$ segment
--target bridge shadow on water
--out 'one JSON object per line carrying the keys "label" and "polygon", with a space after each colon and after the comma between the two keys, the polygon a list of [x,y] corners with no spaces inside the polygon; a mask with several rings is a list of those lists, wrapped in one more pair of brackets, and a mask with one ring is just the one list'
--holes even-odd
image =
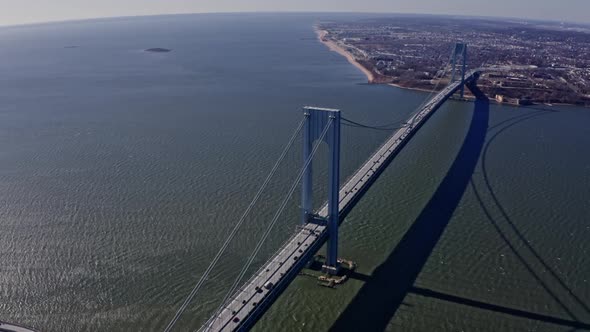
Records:
{"label": "bridge shadow on water", "polygon": [[[491,204],[486,203],[482,197],[482,192],[471,180],[471,187],[478,203],[486,218],[511,251],[533,278],[562,309],[566,314],[574,320],[567,324],[561,324],[578,328],[590,329],[590,324],[581,323],[571,307],[566,304],[564,300],[569,297],[570,303],[573,303],[587,315],[590,315],[590,308],[565,282],[530,243],[519,229],[516,222],[509,215],[492,186],[487,168],[487,157],[490,146],[501,134],[523,121],[551,113],[559,113],[559,111],[539,108],[527,107],[538,111],[512,118],[495,125],[492,129],[499,129],[489,139],[483,150],[481,166],[485,190],[491,198]],[[527,252],[547,273],[547,277],[542,277],[534,268],[530,261],[524,258],[523,252]],[[551,278],[562,292],[557,292],[543,280]],[[509,237],[505,229],[510,230],[516,237],[518,244]],[[495,218],[491,211],[493,207],[500,213],[500,217]]]}
{"label": "bridge shadow on water", "polygon": [[475,102],[472,118],[466,137],[455,159],[448,172],[427,204],[394,250],[384,262],[376,268],[347,307],[332,326],[330,330],[335,331],[382,331],[387,327],[388,323],[402,303],[404,299],[443,233],[470,182],[471,177],[476,167],[485,143],[489,120],[489,100],[481,99]]}
{"label": "bridge shadow on water", "polygon": [[481,309],[528,319],[563,326],[572,327],[575,329],[590,329],[590,324],[586,324],[575,320],[572,320],[540,314],[518,309],[510,308],[493,304],[465,298],[449,294],[434,291],[429,289],[414,287],[410,288],[411,293],[426,297],[434,298],[440,300],[468,306],[475,308]]}
{"label": "bridge shadow on water", "polygon": [[[537,275],[511,244],[507,243],[520,261],[551,296],[562,306],[572,319],[565,319],[487,303],[427,289],[414,287],[414,283],[419,274],[439,240],[470,183],[474,189],[471,179],[480,158],[484,159],[487,150],[498,133],[486,144],[486,135],[489,130],[504,126],[500,131],[531,118],[554,112],[546,109],[539,109],[534,112],[513,117],[489,127],[489,100],[483,98],[476,101],[472,118],[466,137],[450,169],[425,207],[393,251],[382,264],[375,269],[371,276],[355,273],[350,277],[365,282],[360,290],[331,327],[330,331],[381,331],[386,329],[390,321],[400,306],[407,306],[402,300],[410,293],[480,309],[573,328],[571,332],[580,329],[590,329],[590,325],[579,321]],[[483,174],[486,185],[493,197],[494,203],[498,205],[513,230],[517,231],[500,204],[491,187],[487,174]],[[505,241],[509,241],[490,217],[478,193],[474,191],[485,213]],[[559,284],[586,310],[587,306],[558,278]],[[529,247],[553,277],[558,277],[533,249]],[[482,160],[483,173],[486,173],[485,160]],[[521,233],[517,232],[519,238],[524,241]]]}

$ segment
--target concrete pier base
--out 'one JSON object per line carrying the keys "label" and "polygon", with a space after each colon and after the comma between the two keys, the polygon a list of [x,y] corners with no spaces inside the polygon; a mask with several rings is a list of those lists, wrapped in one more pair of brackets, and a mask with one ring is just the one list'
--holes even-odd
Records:
{"label": "concrete pier base", "polygon": [[340,264],[335,265],[337,266],[332,266],[324,264],[322,266],[322,272],[331,275],[338,275],[340,271]]}

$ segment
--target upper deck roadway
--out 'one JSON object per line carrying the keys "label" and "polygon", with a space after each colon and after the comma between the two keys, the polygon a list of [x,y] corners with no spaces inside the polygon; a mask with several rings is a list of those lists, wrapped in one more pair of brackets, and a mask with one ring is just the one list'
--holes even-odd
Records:
{"label": "upper deck roadway", "polygon": [[[219,311],[202,326],[200,331],[241,331],[250,329],[326,241],[328,236],[327,226],[315,223],[306,223],[279,249],[277,253],[242,286]],[[343,220],[373,183],[417,131],[442,104],[461,87],[461,82],[457,81],[450,84],[433,98],[418,112],[409,118],[401,128],[396,131],[386,141],[341,188],[339,194],[339,221]],[[465,83],[469,83],[475,79],[478,71],[470,71],[466,76]],[[328,214],[327,204],[319,211],[318,216],[326,218]]]}

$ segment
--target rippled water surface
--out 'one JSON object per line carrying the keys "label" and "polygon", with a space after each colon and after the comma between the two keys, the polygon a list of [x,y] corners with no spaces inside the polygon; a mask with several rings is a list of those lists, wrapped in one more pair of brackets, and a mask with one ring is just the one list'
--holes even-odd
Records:
{"label": "rippled water surface", "polygon": [[[162,331],[255,193],[303,115],[300,107],[307,105],[341,108],[346,117],[368,123],[389,123],[405,118],[427,95],[385,86],[369,86],[363,74],[316,40],[312,25],[327,15],[195,15],[118,19],[0,28],[0,270],[0,319],[27,325],[42,331]],[[590,154],[590,110],[576,107],[524,108],[450,101],[434,115],[347,218],[341,230],[341,256],[357,261],[359,269],[350,282],[335,290],[317,287],[315,280],[299,276],[254,329],[267,331],[376,330],[423,331],[570,331],[590,328]],[[177,325],[180,332],[198,327],[217,306],[271,218],[301,163],[299,140],[216,269]],[[388,132],[343,127],[343,181],[385,138]],[[298,225],[297,192],[253,267],[262,263]],[[322,201],[327,158],[323,147],[316,163],[317,205]],[[142,50],[155,47],[172,48],[170,53],[147,53]]]}

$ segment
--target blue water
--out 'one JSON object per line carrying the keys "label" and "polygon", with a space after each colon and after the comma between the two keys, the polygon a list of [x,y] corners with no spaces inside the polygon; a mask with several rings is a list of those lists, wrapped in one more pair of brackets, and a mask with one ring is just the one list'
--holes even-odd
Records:
{"label": "blue water", "polygon": [[[161,331],[200,276],[271,167],[302,115],[302,105],[341,108],[347,118],[372,123],[403,119],[427,96],[423,93],[367,84],[366,79],[358,70],[317,41],[313,29],[314,22],[351,15],[275,14],[215,14],[110,19],[0,28],[0,319],[24,324],[43,331]],[[579,107],[521,108],[493,105],[475,107],[473,103],[449,102],[431,119],[356,208],[342,227],[341,255],[359,263],[358,276],[336,291],[317,287],[315,281],[300,276],[255,328],[262,330],[351,330],[359,323],[368,330],[454,331],[459,330],[570,330],[590,321],[589,247],[590,163],[588,156],[590,111]],[[216,307],[267,223],[300,163],[300,151],[296,147],[228,252],[178,325],[180,331],[198,327]],[[343,180],[388,136],[386,132],[346,128],[343,133]],[[261,264],[297,226],[297,195],[255,264]],[[321,185],[326,165],[325,155],[319,157],[317,179]],[[142,50],[155,47],[171,48],[171,53],[149,53]],[[325,193],[319,185],[317,205]]]}

